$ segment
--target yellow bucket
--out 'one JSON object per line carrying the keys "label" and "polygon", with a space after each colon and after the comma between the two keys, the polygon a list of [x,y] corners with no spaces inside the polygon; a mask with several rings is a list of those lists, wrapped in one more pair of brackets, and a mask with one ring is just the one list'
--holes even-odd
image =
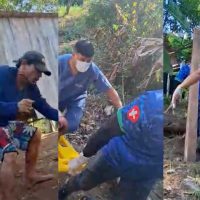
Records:
{"label": "yellow bucket", "polygon": [[68,170],[68,162],[73,159],[79,156],[79,154],[73,147],[65,137],[66,136],[61,136],[59,137],[58,146],[58,171],[61,172],[66,172],[67,174]]}

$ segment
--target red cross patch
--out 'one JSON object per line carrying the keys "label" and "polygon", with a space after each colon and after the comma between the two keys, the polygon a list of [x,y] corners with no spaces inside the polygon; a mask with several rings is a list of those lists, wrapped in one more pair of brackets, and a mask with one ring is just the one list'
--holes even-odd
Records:
{"label": "red cross patch", "polygon": [[138,120],[140,115],[140,111],[138,106],[136,105],[134,106],[132,106],[134,107],[130,109],[127,114],[128,119],[134,123],[136,123]]}

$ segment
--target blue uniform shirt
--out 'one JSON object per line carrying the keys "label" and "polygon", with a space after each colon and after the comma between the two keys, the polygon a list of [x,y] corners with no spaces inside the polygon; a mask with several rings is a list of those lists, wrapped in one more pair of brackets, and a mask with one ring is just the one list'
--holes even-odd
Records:
{"label": "blue uniform shirt", "polygon": [[[180,83],[184,81],[190,74],[190,71],[191,69],[189,65],[183,65],[180,69],[175,78],[175,80],[179,81]],[[200,99],[200,84],[199,86],[199,101]]]}
{"label": "blue uniform shirt", "polygon": [[141,95],[136,99],[134,101],[118,110],[118,121],[122,131],[124,134],[121,136],[116,137],[110,140],[109,143],[102,148],[102,151],[106,159],[116,170],[121,171],[125,171],[129,169],[137,166],[142,167],[151,166],[157,166],[159,170],[160,176],[162,173],[163,151],[163,93],[161,89],[156,91],[148,91]]}
{"label": "blue uniform shirt", "polygon": [[180,69],[175,78],[175,80],[180,81],[178,82],[183,82],[187,77],[190,73],[190,66],[188,65],[182,65],[184,66],[180,67]]}
{"label": "blue uniform shirt", "polygon": [[72,56],[72,54],[64,54],[66,55],[59,56],[59,108],[62,112],[63,111],[70,105],[77,104],[75,105],[81,108],[84,108],[85,103],[85,99],[87,95],[87,90],[90,85],[93,84],[99,92],[106,92],[110,87],[111,89],[111,85],[107,79],[97,66],[96,66],[93,62],[87,71],[83,73],[79,73],[75,76],[71,73],[70,68],[69,61]]}
{"label": "blue uniform shirt", "polygon": [[0,126],[5,126],[9,123],[7,121],[16,120],[16,116],[18,112],[18,108],[17,103],[21,100],[26,98],[31,99],[35,101],[33,105],[33,107],[46,117],[49,119],[53,120],[58,121],[58,114],[57,110],[52,108],[49,104],[47,104],[46,100],[42,97],[38,88],[36,85],[31,85],[29,86],[25,89],[21,91],[17,90],[16,84],[17,68],[6,66],[0,66]]}

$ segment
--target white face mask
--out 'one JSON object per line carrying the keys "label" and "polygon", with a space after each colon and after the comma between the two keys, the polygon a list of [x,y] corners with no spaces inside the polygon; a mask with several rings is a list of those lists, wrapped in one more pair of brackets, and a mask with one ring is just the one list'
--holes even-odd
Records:
{"label": "white face mask", "polygon": [[91,65],[91,61],[90,63],[77,60],[76,63],[76,67],[79,72],[86,72],[90,66]]}

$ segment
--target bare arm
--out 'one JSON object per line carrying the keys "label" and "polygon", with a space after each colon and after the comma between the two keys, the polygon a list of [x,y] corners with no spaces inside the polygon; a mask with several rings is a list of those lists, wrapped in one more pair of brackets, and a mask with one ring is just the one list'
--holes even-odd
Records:
{"label": "bare arm", "polygon": [[200,81],[200,69],[197,70],[188,76],[178,87],[181,88],[187,88],[199,81]]}
{"label": "bare arm", "polygon": [[113,106],[117,108],[121,108],[122,107],[122,103],[119,96],[117,92],[114,88],[111,88],[107,90],[106,93],[106,94],[108,98],[111,102]]}
{"label": "bare arm", "polygon": [[177,103],[178,99],[180,99],[181,95],[181,89],[183,88],[187,88],[199,81],[200,81],[200,69],[197,70],[191,74],[179,85],[178,86],[175,90],[172,97],[172,101],[171,103],[173,107],[174,108],[175,108]]}

